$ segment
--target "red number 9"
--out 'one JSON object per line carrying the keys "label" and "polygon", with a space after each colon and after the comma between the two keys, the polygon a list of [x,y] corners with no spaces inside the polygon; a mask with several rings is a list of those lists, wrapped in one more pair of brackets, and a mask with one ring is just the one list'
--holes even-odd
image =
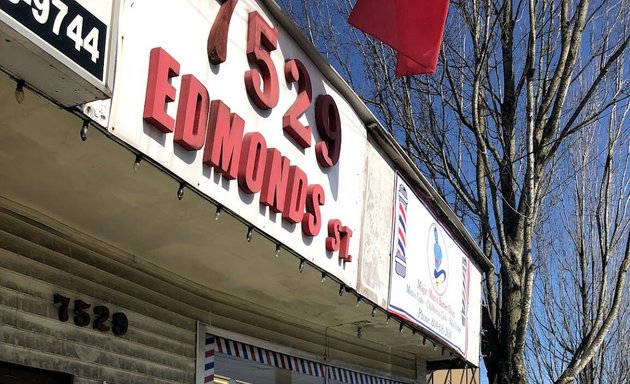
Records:
{"label": "red number 9", "polygon": [[316,144],[316,154],[318,162],[322,167],[328,168],[336,165],[339,160],[341,149],[342,140],[341,123],[338,109],[334,100],[330,95],[319,95],[316,101],[315,115],[317,128],[319,133],[323,140]]}

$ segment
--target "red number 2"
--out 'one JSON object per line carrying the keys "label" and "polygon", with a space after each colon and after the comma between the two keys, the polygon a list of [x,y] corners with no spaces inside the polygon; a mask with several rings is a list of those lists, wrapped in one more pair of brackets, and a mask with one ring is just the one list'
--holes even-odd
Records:
{"label": "red number 2", "polygon": [[297,82],[297,88],[298,92],[296,100],[287,111],[283,117],[283,129],[303,148],[308,148],[311,144],[311,128],[302,124],[299,119],[305,112],[311,104],[312,96],[312,87],[309,74],[303,63],[297,59],[286,60],[284,72],[287,83],[292,83]]}
{"label": "red number 2", "polygon": [[279,97],[279,89],[278,76],[269,53],[277,48],[277,43],[278,33],[277,29],[273,28],[262,18],[258,12],[254,11],[249,14],[248,28],[247,57],[249,62],[256,65],[258,69],[254,68],[245,72],[245,83],[247,94],[258,108],[265,110],[271,109],[277,105]]}

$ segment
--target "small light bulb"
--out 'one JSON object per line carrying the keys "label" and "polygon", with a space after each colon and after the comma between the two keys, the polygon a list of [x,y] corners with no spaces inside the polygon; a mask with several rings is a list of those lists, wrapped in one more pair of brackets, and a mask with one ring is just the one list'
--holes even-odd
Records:
{"label": "small light bulb", "polygon": [[177,194],[177,196],[178,200],[182,200],[184,195],[184,191],[185,183],[183,182],[181,182],[178,189]]}
{"label": "small light bulb", "polygon": [[339,296],[343,296],[345,289],[344,285],[342,284],[340,284],[339,295]]}
{"label": "small light bulb", "polygon": [[18,104],[21,104],[24,100],[25,95],[24,93],[23,86],[25,85],[25,81],[23,80],[17,80],[17,82],[15,92],[15,98]]}
{"label": "small light bulb", "polygon": [[215,216],[215,221],[218,221],[221,215],[222,209],[222,208],[219,204],[216,209]]}
{"label": "small light bulb", "polygon": [[321,283],[323,284],[325,282],[326,278],[327,277],[325,272],[322,272],[321,275]]}
{"label": "small light bulb", "polygon": [[299,272],[302,273],[303,273],[305,265],[305,261],[303,258],[300,262],[299,267]]}
{"label": "small light bulb", "polygon": [[386,321],[386,325],[389,325],[390,321],[390,315],[387,315]]}
{"label": "small light bulb", "polygon": [[249,227],[247,233],[246,237],[248,242],[251,242],[253,235],[253,227]]}
{"label": "small light bulb", "polygon": [[281,248],[280,244],[277,244],[275,250],[275,257],[278,258],[279,258],[280,253],[281,249]]}
{"label": "small light bulb", "polygon": [[359,307],[361,302],[361,298],[359,297],[357,297],[356,307]]}
{"label": "small light bulb", "polygon": [[137,173],[140,167],[141,163],[141,162],[143,158],[141,154],[137,154],[135,158],[134,164],[133,166],[134,172],[136,172]]}
{"label": "small light bulb", "polygon": [[399,332],[402,333],[403,331],[404,326],[402,322],[399,327]]}
{"label": "small light bulb", "polygon": [[84,122],[80,131],[80,136],[82,141],[86,141],[88,137],[89,120],[84,120]]}
{"label": "small light bulb", "polygon": [[375,306],[374,305],[371,313],[372,318],[373,317],[375,317],[377,307]]}

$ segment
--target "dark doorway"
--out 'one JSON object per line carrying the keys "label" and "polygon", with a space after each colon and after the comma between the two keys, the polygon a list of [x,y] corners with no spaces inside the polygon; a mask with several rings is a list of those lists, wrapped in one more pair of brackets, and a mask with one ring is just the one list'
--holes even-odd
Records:
{"label": "dark doorway", "polygon": [[28,367],[20,365],[3,362],[0,362],[0,384],[72,384],[74,378],[69,374]]}

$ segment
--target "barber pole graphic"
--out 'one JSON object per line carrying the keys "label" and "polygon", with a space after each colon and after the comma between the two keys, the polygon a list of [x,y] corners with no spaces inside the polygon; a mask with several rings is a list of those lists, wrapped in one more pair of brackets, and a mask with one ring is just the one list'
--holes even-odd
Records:
{"label": "barber pole graphic", "polygon": [[204,370],[204,384],[214,383],[214,368],[215,363],[214,359],[215,355],[215,337],[211,335],[206,335],[205,349]]}
{"label": "barber pole graphic", "polygon": [[468,299],[468,290],[469,278],[468,269],[469,269],[468,265],[469,261],[467,257],[462,257],[462,267],[463,279],[462,302],[462,311],[461,315],[462,319],[462,326],[466,326],[467,311]]}
{"label": "barber pole graphic", "polygon": [[462,300],[462,325],[465,331],[465,344],[464,349],[465,353],[468,353],[468,346],[469,342],[468,338],[467,325],[469,294],[470,276],[469,270],[470,270],[469,266],[470,260],[466,257],[462,257],[462,269],[463,279]]}
{"label": "barber pole graphic", "polygon": [[216,337],[216,347],[217,353],[236,357],[279,368],[301,373],[307,375],[319,377],[325,377],[326,370],[326,366],[320,363],[292,356],[236,341],[219,337]]}
{"label": "barber pole graphic", "polygon": [[[305,375],[326,378],[348,384],[404,384],[404,383],[387,378],[375,376],[306,359],[277,352],[267,349],[212,335],[206,333],[206,362],[205,383],[212,383],[214,378],[214,356],[216,350],[216,354],[231,356],[274,367],[300,373]],[[209,363],[211,363],[211,369],[209,369]]]}
{"label": "barber pole graphic", "polygon": [[406,275],[406,230],[407,210],[408,200],[406,188],[402,184],[399,186],[398,197],[397,211],[396,232],[395,230],[396,238],[395,271],[399,276],[404,278]]}

